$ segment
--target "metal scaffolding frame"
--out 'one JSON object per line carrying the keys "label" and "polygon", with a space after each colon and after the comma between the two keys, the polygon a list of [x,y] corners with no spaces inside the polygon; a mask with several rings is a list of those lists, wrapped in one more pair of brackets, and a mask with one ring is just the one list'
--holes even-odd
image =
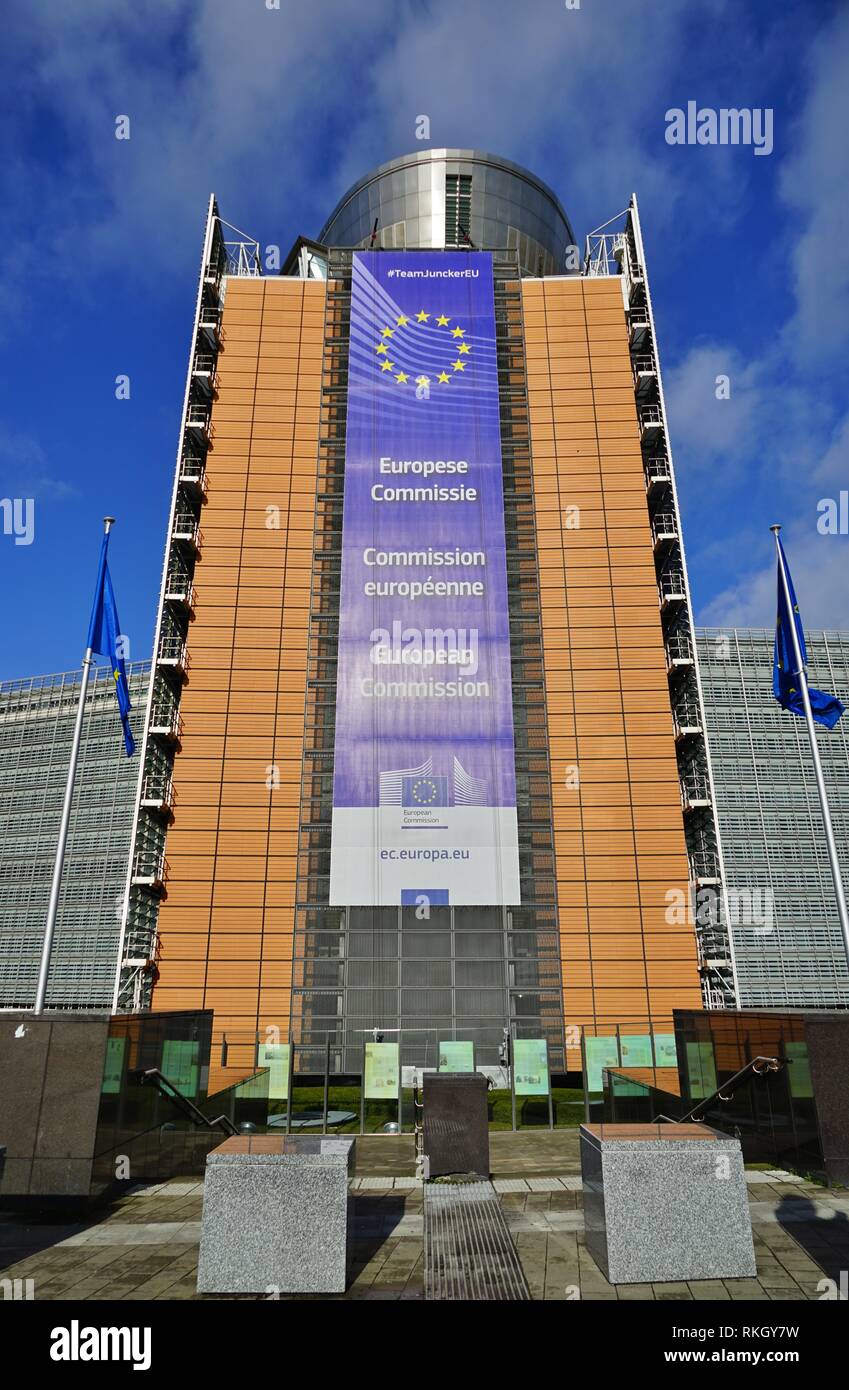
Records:
{"label": "metal scaffolding frame", "polygon": [[632,195],[628,207],[595,229],[586,237],[583,273],[588,277],[617,277],[621,285],[628,328],[635,397],[646,481],[647,505],[653,540],[659,604],[665,646],[690,872],[691,900],[709,885],[717,908],[709,913],[693,913],[705,1007],[733,1008],[738,998],[734,942],[728,930],[729,910],[724,874],[722,841],[716,812],[711,756],[705,733],[704,704],[672,451],[669,436],[658,346],[636,196]]}
{"label": "metal scaffolding frame", "polygon": [[220,218],[215,196],[209,197],[187,370],[155,632],[148,701],[149,710],[139,748],[139,766],[131,850],[128,859],[124,889],[119,953],[112,1000],[114,1010],[148,1008],[157,971],[159,901],[167,883],[166,834],[174,809],[172,774],[174,753],[181,739],[180,699],[190,662],[187,640],[194,599],[194,568],[204,541],[199,522],[206,497],[206,460],[213,434],[212,411],[217,389],[217,360],[221,342],[221,320],[228,276],[258,277],[262,272],[259,243]]}

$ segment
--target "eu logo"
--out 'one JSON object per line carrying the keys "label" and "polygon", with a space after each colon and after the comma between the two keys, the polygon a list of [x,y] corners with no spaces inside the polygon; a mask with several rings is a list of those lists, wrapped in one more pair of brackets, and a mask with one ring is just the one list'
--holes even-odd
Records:
{"label": "eu logo", "polygon": [[448,805],[448,776],[429,776],[404,776],[402,783],[402,806],[407,807],[432,807]]}

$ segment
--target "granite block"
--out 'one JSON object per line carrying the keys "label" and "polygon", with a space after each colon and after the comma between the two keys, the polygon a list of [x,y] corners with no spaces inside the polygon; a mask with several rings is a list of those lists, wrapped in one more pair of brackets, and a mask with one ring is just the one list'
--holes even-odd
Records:
{"label": "granite block", "polygon": [[29,1019],[17,1013],[0,1017],[0,1139],[7,1147],[9,1159],[31,1159],[36,1148],[39,1113],[50,1038],[50,1026],[32,1026]]}
{"label": "granite block", "polygon": [[32,1162],[29,1186],[30,1195],[50,1197],[88,1198],[90,1189],[91,1165],[89,1159],[59,1158],[36,1158]]}
{"label": "granite block", "polygon": [[756,1267],[740,1141],[702,1125],[581,1125],[580,1133],[586,1248],[611,1283],[654,1283],[712,1279],[753,1277]]}
{"label": "granite block", "polygon": [[59,1018],[52,1016],[50,1020],[50,1042],[44,1080],[35,1157],[45,1159],[92,1159],[94,1151],[109,1024],[108,1016]]}
{"label": "granite block", "polygon": [[32,1158],[18,1158],[8,1157],[5,1162],[3,1174],[0,1180],[0,1210],[4,1210],[3,1199],[25,1194],[29,1192],[32,1167]]}
{"label": "granite block", "polygon": [[341,1293],[346,1288],[350,1259],[349,1185],[354,1163],[355,1140],[269,1135],[236,1137],[226,1141],[207,1156],[197,1288],[200,1293]]}
{"label": "granite block", "polygon": [[82,1196],[89,1192],[109,1020],[106,1015],[75,1015],[71,1017],[14,1013],[3,1017],[0,1027],[0,1141],[8,1147],[8,1161],[0,1180],[2,1198]]}
{"label": "granite block", "polygon": [[843,1185],[849,1183],[849,1105],[846,1098],[849,1093],[849,1020],[846,1016],[819,1018],[814,1015],[805,1015],[806,1035],[824,1165],[830,1182]]}
{"label": "granite block", "polygon": [[481,1073],[428,1073],[424,1075],[423,1094],[423,1151],[428,1160],[430,1178],[457,1173],[474,1173],[483,1178],[489,1178],[490,1163],[487,1077]]}

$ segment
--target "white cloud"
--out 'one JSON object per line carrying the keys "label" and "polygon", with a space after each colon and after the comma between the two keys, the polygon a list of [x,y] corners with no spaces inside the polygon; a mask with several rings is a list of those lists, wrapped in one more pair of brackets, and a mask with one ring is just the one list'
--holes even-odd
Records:
{"label": "white cloud", "polygon": [[820,487],[845,488],[849,487],[849,412],[834,427],[829,441],[814,472],[814,480]]}
{"label": "white cloud", "polygon": [[849,142],[846,135],[849,122],[849,12],[844,8],[830,25],[813,40],[806,62],[809,87],[806,101],[800,113],[793,150],[781,169],[781,192],[787,204],[797,212],[804,225],[791,250],[796,307],[786,335],[790,352],[812,362],[826,360],[836,349],[844,347],[849,309]]}
{"label": "white cloud", "polygon": [[[325,142],[317,159],[316,133],[321,131],[322,113],[338,110],[343,83],[333,83],[337,53],[327,37],[344,29],[347,61],[356,67],[367,62],[384,20],[377,7],[351,7],[346,0],[320,0],[321,22],[307,9],[295,21],[287,6],[271,11],[260,2],[239,7],[216,0],[141,0],[118,9],[106,0],[93,4],[60,6],[35,0],[16,16],[18,49],[26,55],[25,93],[32,111],[46,109],[55,120],[54,154],[41,167],[19,158],[15,214],[23,224],[35,222],[36,255],[25,269],[65,275],[118,266],[137,276],[176,266],[184,272],[186,252],[196,253],[209,192],[217,192],[224,214],[250,230],[285,215],[294,191],[308,185],[332,205],[338,151]],[[116,116],[130,117],[130,140],[115,139]],[[284,221],[278,236],[287,248],[299,229]],[[14,279],[18,246],[5,267]]]}
{"label": "white cloud", "polygon": [[[813,513],[808,522],[799,521],[781,532],[802,616],[806,629],[828,628],[846,629],[849,616],[849,537],[822,537],[816,530],[816,517]],[[776,565],[772,537],[765,529],[758,546],[755,566],[751,565],[752,549],[737,555],[737,569],[744,573],[705,605],[698,618],[700,625],[731,627],[770,627],[774,624],[776,605]]]}
{"label": "white cloud", "polygon": [[[736,348],[716,343],[696,345],[684,359],[664,375],[671,438],[677,456],[686,460],[687,470],[709,470],[712,486],[717,482],[717,465],[727,467],[729,479],[739,475],[740,460],[746,457],[759,436],[771,404],[771,382],[766,364],[760,361],[746,362]],[[727,390],[724,380],[718,387],[718,379],[728,377],[728,394],[716,395]]]}
{"label": "white cloud", "polygon": [[32,436],[0,429],[0,495],[7,497],[29,497],[41,500],[61,501],[76,494],[76,489],[66,481],[51,476],[49,461],[40,443]]}
{"label": "white cloud", "polygon": [[[488,148],[548,174],[569,212],[598,222],[620,209],[636,186],[656,228],[671,224],[686,192],[691,215],[732,216],[748,167],[721,151],[703,151],[697,178],[693,159],[669,160],[664,113],[675,100],[692,18],[688,0],[663,0],[647,24],[644,7],[622,0],[571,11],[554,0],[536,1],[517,14],[513,0],[356,7],[344,0],[315,0],[295,16],[287,3],[271,11],[259,0],[237,6],[218,0],[142,0],[117,8],[107,0],[65,5],[32,0],[14,15],[15,40],[26,56],[23,81],[33,110],[44,104],[57,118],[56,159],[33,171],[19,159],[21,218],[39,208],[37,255],[27,271],[50,265],[54,274],[119,263],[132,275],[179,265],[195,250],[209,190],[217,192],[223,214],[263,238],[288,244],[299,231],[315,232],[346,186],[371,166],[415,147],[415,117],[429,114],[433,145]],[[296,227],[287,218],[294,197],[303,208],[306,189],[316,209],[316,226]],[[730,11],[729,0],[702,0],[704,22]],[[113,138],[117,114],[131,116],[131,140]],[[732,73],[743,57],[736,47],[727,60]]]}
{"label": "white cloud", "polygon": [[[849,14],[841,13],[814,41],[805,64],[807,89],[780,173],[781,194],[794,213],[795,241],[784,243],[784,280],[789,286],[785,321],[748,361],[731,345],[699,343],[667,375],[671,438],[677,463],[691,566],[708,592],[716,587],[714,576],[739,575],[704,606],[701,619],[737,625],[770,623],[775,597],[767,525],[791,518],[794,570],[804,612],[804,587],[810,586],[813,607],[805,614],[808,624],[845,627],[849,621],[849,544],[844,537],[822,537],[816,532],[817,500],[849,486],[849,413],[845,413],[845,351],[849,302],[849,151],[845,138],[847,106],[845,73],[849,64]],[[715,400],[715,376],[722,371],[731,377],[731,400]],[[762,569],[752,568],[752,559],[763,551],[770,556]]]}
{"label": "white cloud", "polygon": [[[670,105],[693,94],[680,86],[692,19],[689,0],[668,0],[652,7],[648,23],[644,5],[618,0],[570,11],[556,0],[516,7],[514,0],[464,0],[463,5],[425,5],[409,11],[394,31],[393,42],[376,57],[368,77],[368,100],[355,115],[343,170],[351,181],[374,161],[376,128],[393,155],[413,147],[415,114],[429,115],[433,145],[474,147],[508,156],[548,178],[582,233],[624,208],[635,188],[656,229],[672,227],[686,195],[690,217],[733,218],[748,172],[743,162],[727,159],[728,151],[700,150],[698,165],[690,158],[670,159],[665,139],[665,114]],[[732,13],[728,0],[703,0],[701,22]],[[745,38],[726,58],[728,72],[744,68]],[[638,80],[650,71],[651,81]]]}

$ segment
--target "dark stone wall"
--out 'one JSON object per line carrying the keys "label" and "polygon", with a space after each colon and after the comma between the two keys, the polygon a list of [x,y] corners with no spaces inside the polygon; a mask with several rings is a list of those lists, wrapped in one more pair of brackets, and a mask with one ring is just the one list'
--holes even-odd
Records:
{"label": "dark stone wall", "polygon": [[487,1077],[481,1073],[425,1073],[423,1080],[423,1152],[430,1159],[429,1173],[431,1177],[460,1173],[473,1173],[489,1178],[489,1139],[487,1093]]}
{"label": "dark stone wall", "polygon": [[108,1015],[48,1014],[36,1017],[28,1013],[3,1013],[0,1017],[0,1145],[6,1145],[6,1163],[0,1183],[0,1198],[27,1195],[85,1197],[89,1195],[109,1021]]}
{"label": "dark stone wall", "polygon": [[849,1185],[849,1018],[819,1018],[807,1013],[805,1020],[809,1059],[825,1167],[831,1182]]}

